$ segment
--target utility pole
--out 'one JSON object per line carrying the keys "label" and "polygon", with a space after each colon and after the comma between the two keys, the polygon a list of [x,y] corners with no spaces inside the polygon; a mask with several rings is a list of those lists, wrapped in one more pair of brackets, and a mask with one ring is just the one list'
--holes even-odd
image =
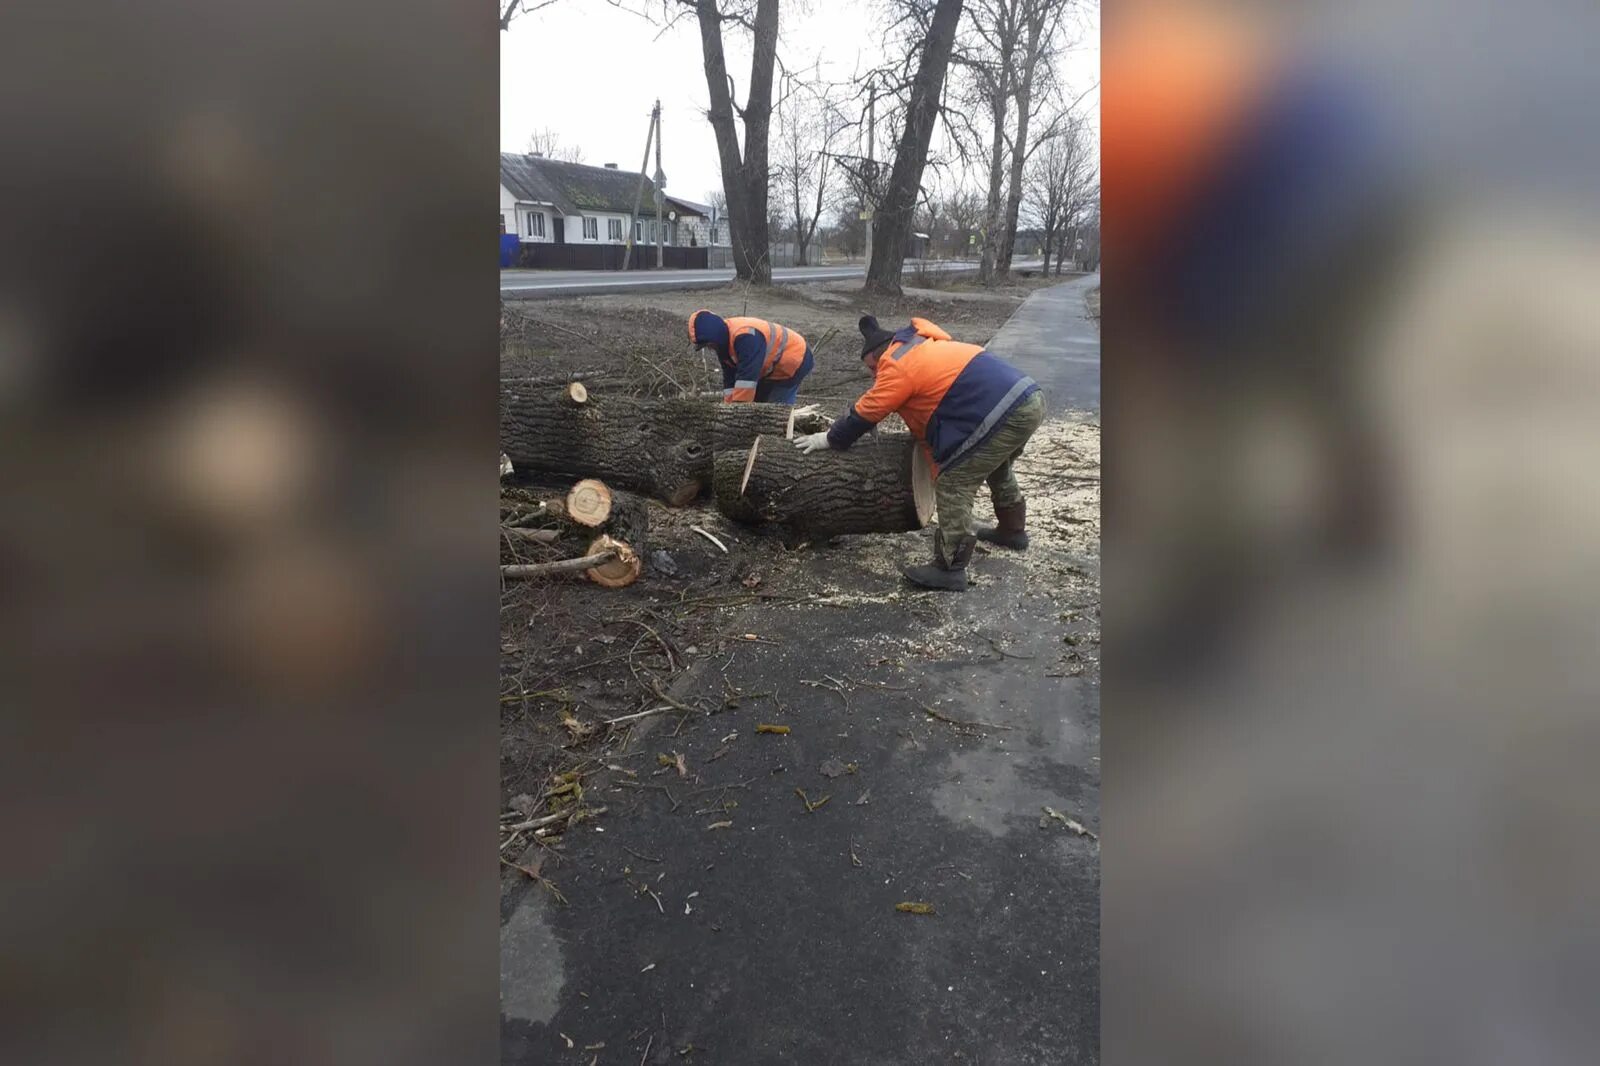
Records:
{"label": "utility pole", "polygon": [[640,168],[635,203],[626,240],[624,260],[621,268],[624,272],[629,268],[634,240],[634,232],[639,226],[639,214],[652,141],[656,137],[659,120],[660,106],[658,100],[651,113],[646,142]]}
{"label": "utility pole", "polygon": [[663,268],[664,247],[664,184],[666,179],[662,167],[661,158],[660,102],[658,98],[654,108],[656,134],[655,139],[655,156],[656,164],[654,176],[656,216],[656,269]]}

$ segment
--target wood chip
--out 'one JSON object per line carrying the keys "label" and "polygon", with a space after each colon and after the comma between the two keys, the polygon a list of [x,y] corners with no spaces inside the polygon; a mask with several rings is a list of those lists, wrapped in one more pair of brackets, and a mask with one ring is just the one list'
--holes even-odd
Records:
{"label": "wood chip", "polygon": [[923,902],[908,902],[897,903],[895,909],[899,912],[922,915],[931,915],[935,913],[934,904]]}
{"label": "wood chip", "polygon": [[787,735],[791,732],[790,726],[784,725],[779,725],[773,724],[761,723],[756,726],[756,733]]}
{"label": "wood chip", "polygon": [[733,824],[732,821],[721,821],[707,825],[707,830],[715,830],[731,828]]}

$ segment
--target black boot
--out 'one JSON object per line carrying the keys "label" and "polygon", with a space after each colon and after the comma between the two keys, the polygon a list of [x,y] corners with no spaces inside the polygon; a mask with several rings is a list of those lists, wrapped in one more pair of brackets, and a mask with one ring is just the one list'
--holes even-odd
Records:
{"label": "black boot", "polygon": [[1029,539],[1025,531],[1026,505],[1025,500],[1013,505],[995,507],[997,526],[977,528],[976,535],[979,539],[1004,547],[1019,550],[1025,550],[1029,544]]}
{"label": "black boot", "polygon": [[968,586],[966,568],[976,542],[975,536],[965,536],[958,540],[952,553],[949,549],[944,533],[936,530],[934,541],[934,561],[930,564],[901,567],[903,575],[914,584],[929,589],[952,591],[965,591]]}

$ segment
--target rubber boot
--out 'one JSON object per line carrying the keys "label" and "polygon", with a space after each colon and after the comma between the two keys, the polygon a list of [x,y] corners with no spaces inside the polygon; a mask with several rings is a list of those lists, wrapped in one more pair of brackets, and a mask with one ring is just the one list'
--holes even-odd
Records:
{"label": "rubber boot", "polygon": [[979,528],[974,532],[978,538],[990,543],[1003,547],[1018,550],[1025,550],[1029,545],[1029,538],[1025,531],[1026,505],[1025,500],[1011,506],[995,506],[997,525]]}
{"label": "rubber boot", "polygon": [[934,561],[930,564],[901,567],[902,573],[910,582],[924,588],[948,591],[965,591],[968,586],[966,568],[976,542],[975,536],[964,536],[957,541],[954,551],[950,553],[943,531],[937,531],[934,540]]}

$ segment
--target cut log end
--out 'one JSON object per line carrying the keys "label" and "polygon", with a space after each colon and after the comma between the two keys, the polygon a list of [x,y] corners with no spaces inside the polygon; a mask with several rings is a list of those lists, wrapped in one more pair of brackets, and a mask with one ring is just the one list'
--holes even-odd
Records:
{"label": "cut log end", "polygon": [[611,552],[616,556],[608,561],[595,566],[585,572],[589,579],[606,588],[623,588],[635,582],[642,571],[642,561],[627,543],[603,535],[589,544],[588,555],[595,555]]}
{"label": "cut log end", "polygon": [[746,461],[740,485],[740,495],[743,496],[748,485],[761,442],[759,435],[752,444]]}
{"label": "cut log end", "polygon": [[614,495],[605,483],[596,479],[585,479],[576,483],[566,496],[566,513],[571,520],[587,527],[594,528],[603,525],[611,515]]}
{"label": "cut log end", "polygon": [[920,529],[926,526],[932,519],[935,509],[936,494],[932,467],[925,448],[919,444],[913,447],[911,466],[911,477],[914,506]]}
{"label": "cut log end", "polygon": [[574,381],[569,384],[567,390],[568,397],[572,403],[581,405],[587,402],[588,398],[588,392],[586,387],[580,382]]}

